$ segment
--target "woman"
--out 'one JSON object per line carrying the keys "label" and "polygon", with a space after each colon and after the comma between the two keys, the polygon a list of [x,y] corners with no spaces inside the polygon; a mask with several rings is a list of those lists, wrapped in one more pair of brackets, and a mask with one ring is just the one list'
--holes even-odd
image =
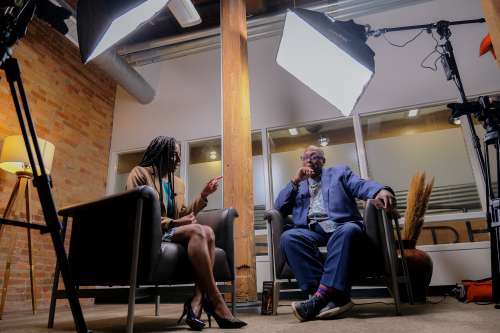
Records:
{"label": "woman", "polygon": [[233,317],[217,287],[213,275],[213,270],[215,255],[215,236],[213,231],[210,227],[197,224],[196,215],[208,204],[207,197],[218,189],[218,180],[223,176],[213,178],[207,182],[198,196],[188,206],[184,197],[185,189],[183,180],[173,175],[180,165],[181,159],[180,147],[174,138],[159,136],[152,141],[146,150],[139,166],[132,170],[127,181],[127,188],[131,189],[143,185],[149,185],[158,192],[161,207],[162,241],[178,243],[186,245],[189,259],[196,274],[195,289],[194,295],[184,305],[184,311],[179,321],[187,314],[186,322],[192,329],[201,330],[206,324],[200,320],[202,307],[209,317],[214,316],[220,328],[240,328],[247,324]]}

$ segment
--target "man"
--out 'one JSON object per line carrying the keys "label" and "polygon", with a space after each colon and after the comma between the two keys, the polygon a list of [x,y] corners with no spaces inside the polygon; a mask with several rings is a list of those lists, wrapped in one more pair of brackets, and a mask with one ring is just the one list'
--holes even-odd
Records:
{"label": "man", "polygon": [[[354,304],[350,299],[352,280],[357,259],[362,247],[363,220],[356,204],[355,198],[363,200],[378,198],[382,200],[386,211],[396,208],[396,200],[393,192],[390,188],[375,182],[362,179],[353,174],[349,166],[339,166],[323,169],[325,162],[323,150],[315,146],[309,146],[301,157],[303,166],[279,194],[274,208],[286,216],[292,214],[295,226],[283,233],[281,240],[281,250],[286,261],[292,270],[302,291],[313,295],[309,300],[293,303],[292,308],[295,315],[300,321],[310,320],[319,314],[320,319],[332,318],[352,308]],[[328,255],[324,265],[320,259],[317,247],[327,246]]]}

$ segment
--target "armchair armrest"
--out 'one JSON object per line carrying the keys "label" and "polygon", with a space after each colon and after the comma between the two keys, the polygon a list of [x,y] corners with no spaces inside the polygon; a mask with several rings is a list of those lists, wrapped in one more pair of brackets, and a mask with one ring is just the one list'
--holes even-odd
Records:
{"label": "armchair armrest", "polygon": [[215,236],[215,246],[225,251],[229,266],[230,271],[234,279],[235,265],[235,251],[234,218],[239,216],[237,210],[233,207],[223,209],[199,214],[196,217],[199,224],[209,226],[213,229]]}
{"label": "armchair armrest", "polygon": [[271,231],[271,239],[272,243],[270,249],[273,253],[269,253],[269,261],[275,264],[270,264],[274,270],[273,278],[280,279],[283,270],[285,265],[285,261],[281,251],[281,237],[283,233],[283,227],[285,223],[293,225],[293,220],[289,217],[283,217],[281,213],[272,209],[265,212],[264,217],[270,225],[269,227]]}

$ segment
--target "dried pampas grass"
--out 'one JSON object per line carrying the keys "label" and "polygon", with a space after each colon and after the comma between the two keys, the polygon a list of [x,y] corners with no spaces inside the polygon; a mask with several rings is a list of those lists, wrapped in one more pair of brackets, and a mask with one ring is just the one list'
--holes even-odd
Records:
{"label": "dried pampas grass", "polygon": [[431,177],[426,184],[426,172],[424,171],[421,175],[419,170],[411,179],[407,200],[407,208],[405,214],[405,220],[402,238],[405,239],[418,239],[423,228],[424,222],[424,218],[429,202],[434,182],[434,177]]}

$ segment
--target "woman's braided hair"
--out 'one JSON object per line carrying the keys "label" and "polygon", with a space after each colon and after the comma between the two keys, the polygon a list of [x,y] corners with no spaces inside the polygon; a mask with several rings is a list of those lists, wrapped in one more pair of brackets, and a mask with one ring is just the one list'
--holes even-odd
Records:
{"label": "woman's braided hair", "polygon": [[[162,163],[167,162],[168,178],[171,183],[171,188],[174,189],[174,174],[175,152],[175,146],[177,142],[173,137],[159,136],[151,141],[144,154],[139,166],[144,167],[153,166],[153,183],[156,188],[155,178],[156,174],[155,167],[158,171],[158,176],[161,177]],[[160,203],[168,214],[163,202],[163,190],[160,184],[160,189],[155,189],[160,193]],[[170,192],[173,207],[175,207],[175,194],[172,189]],[[165,156],[164,151],[166,150],[166,160],[165,162],[163,156]]]}

